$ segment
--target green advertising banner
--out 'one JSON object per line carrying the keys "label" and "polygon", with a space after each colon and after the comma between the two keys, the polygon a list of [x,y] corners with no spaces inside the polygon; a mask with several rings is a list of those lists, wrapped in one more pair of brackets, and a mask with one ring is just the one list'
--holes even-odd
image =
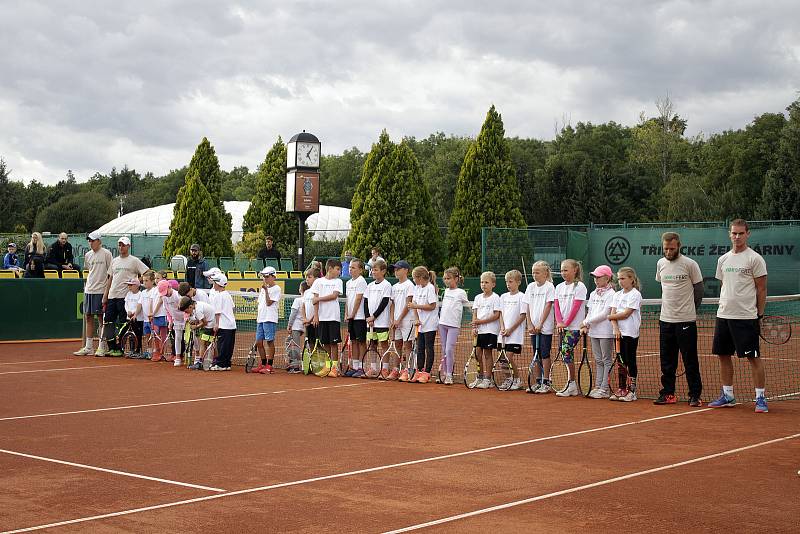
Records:
{"label": "green advertising banner", "polygon": [[[628,266],[635,269],[643,286],[642,294],[646,298],[661,298],[661,285],[654,280],[657,260],[662,257],[661,238],[664,228],[616,229],[592,229],[589,233],[589,271],[599,264],[608,264],[616,271],[619,267]],[[753,229],[749,241],[750,247],[763,256],[768,268],[768,295],[800,294],[800,226],[775,226],[774,227]],[[682,253],[698,262],[704,277],[706,297],[719,297],[719,282],[715,277],[718,258],[732,249],[727,228],[715,228],[684,228],[675,230],[681,235]]]}

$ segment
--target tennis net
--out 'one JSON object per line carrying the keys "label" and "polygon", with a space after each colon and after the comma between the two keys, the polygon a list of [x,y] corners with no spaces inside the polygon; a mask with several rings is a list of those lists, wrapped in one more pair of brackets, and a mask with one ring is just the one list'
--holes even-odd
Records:
{"label": "tennis net", "polygon": [[[800,334],[797,330],[800,325],[800,295],[767,297],[765,315],[785,318],[784,328],[792,332],[785,344],[770,344],[761,340],[761,356],[765,364],[767,380],[767,395],[770,400],[800,400]],[[637,355],[638,377],[638,397],[656,398],[661,388],[659,346],[659,316],[661,305],[661,299],[644,299],[642,305],[642,321]],[[711,350],[718,299],[709,298],[704,299],[697,318],[699,363],[703,384],[703,400],[708,401],[718,397],[721,386],[718,360]],[[231,291],[234,300],[237,323],[236,343],[233,364],[243,366],[255,338],[258,293]],[[472,351],[472,339],[469,325],[472,309],[465,306],[462,322],[462,329],[456,347],[454,377],[456,381],[461,379],[464,366]],[[288,335],[287,323],[295,295],[285,295],[280,302],[275,367],[284,368],[287,364],[284,338]],[[734,385],[738,397],[747,398],[754,394],[752,376],[749,363],[743,359],[734,358]],[[523,383],[527,381],[528,368],[532,355],[531,341],[527,340],[521,355],[510,355]],[[685,375],[676,379],[676,395],[685,400],[688,394]],[[442,351],[437,339],[434,372],[438,367]],[[340,307],[344,318],[344,299],[340,299]],[[576,349],[576,366],[580,359],[580,351]],[[557,351],[555,340],[551,353]],[[590,348],[590,360],[594,363]]]}

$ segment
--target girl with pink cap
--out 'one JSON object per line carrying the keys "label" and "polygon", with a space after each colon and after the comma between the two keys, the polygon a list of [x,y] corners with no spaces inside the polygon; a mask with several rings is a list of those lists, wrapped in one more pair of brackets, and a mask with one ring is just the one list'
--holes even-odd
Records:
{"label": "girl with pink cap", "polygon": [[609,374],[612,363],[612,357],[614,345],[614,334],[613,327],[608,318],[614,304],[615,291],[613,285],[613,272],[609,266],[600,264],[591,274],[594,278],[596,289],[589,295],[587,314],[585,319],[581,322],[580,329],[582,334],[587,334],[591,341],[592,352],[595,362],[595,382],[594,387],[588,397],[598,399],[610,397]]}

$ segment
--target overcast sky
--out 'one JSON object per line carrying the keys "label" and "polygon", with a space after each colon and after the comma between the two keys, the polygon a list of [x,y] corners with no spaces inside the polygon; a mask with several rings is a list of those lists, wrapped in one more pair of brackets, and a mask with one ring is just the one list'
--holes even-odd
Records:
{"label": "overcast sky", "polygon": [[320,137],[324,153],[339,153],[352,145],[367,151],[384,127],[395,140],[405,136],[425,137],[436,131],[459,135],[476,135],[492,102],[503,116],[507,135],[551,139],[562,120],[635,124],[641,111],[655,114],[654,99],[669,93],[679,114],[688,119],[690,135],[743,127],[757,114],[783,111],[800,91],[800,1],[565,1],[531,2],[498,0],[347,2],[130,1],[0,1],[0,154],[12,170],[12,178],[54,183],[72,168],[80,181],[122,165],[158,175],[187,164],[203,135],[211,140],[225,170],[243,164],[254,170],[279,134],[285,139],[304,129]]}

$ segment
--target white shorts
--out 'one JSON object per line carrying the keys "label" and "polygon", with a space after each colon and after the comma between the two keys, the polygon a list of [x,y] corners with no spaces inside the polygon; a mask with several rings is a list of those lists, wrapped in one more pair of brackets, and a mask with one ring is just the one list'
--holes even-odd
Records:
{"label": "white shorts", "polygon": [[412,332],[414,328],[413,321],[405,321],[399,324],[395,329],[394,337],[395,341],[404,341],[408,340],[409,342],[413,341],[412,336],[413,336]]}

